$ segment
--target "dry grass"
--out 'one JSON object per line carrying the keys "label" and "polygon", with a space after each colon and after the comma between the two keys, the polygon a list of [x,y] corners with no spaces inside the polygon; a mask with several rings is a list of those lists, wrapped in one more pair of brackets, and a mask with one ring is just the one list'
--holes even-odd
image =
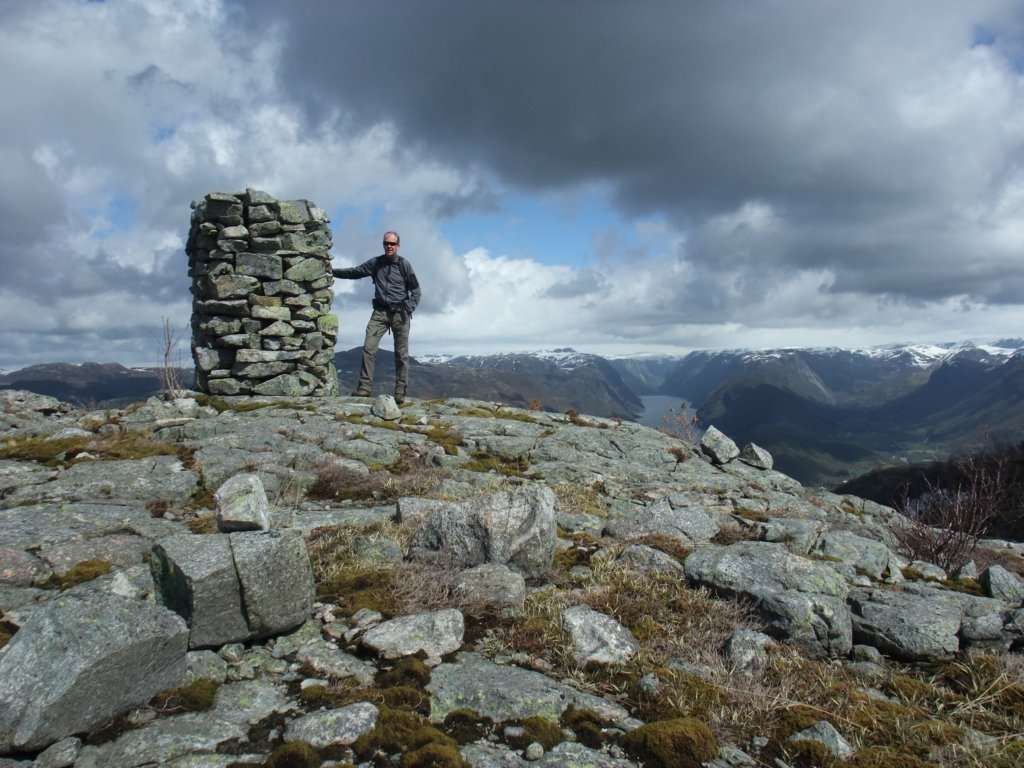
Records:
{"label": "dry grass", "polygon": [[440,469],[429,464],[429,459],[422,453],[410,448],[406,450],[394,464],[379,468],[367,474],[358,471],[342,463],[333,455],[326,455],[319,460],[314,468],[315,479],[306,492],[307,497],[327,501],[372,501],[377,504],[392,503],[402,496],[425,496],[445,475]]}
{"label": "dry grass", "polygon": [[[829,720],[864,756],[859,765],[932,765],[950,768],[1018,765],[1013,736],[1024,731],[1024,660],[1014,654],[970,657],[929,671],[886,665],[881,679],[868,682],[840,663],[809,659],[801,649],[780,643],[769,648],[765,668],[746,674],[730,668],[722,652],[728,639],[739,628],[759,629],[759,623],[749,606],[714,598],[706,589],[691,589],[681,581],[663,574],[625,570],[613,561],[618,545],[612,544],[590,560],[590,573],[566,578],[564,585],[536,592],[527,597],[525,614],[514,621],[494,622],[475,647],[490,657],[525,654],[530,664],[593,692],[612,696],[647,721],[686,717],[701,718],[723,742],[748,745],[754,737],[767,736],[771,742],[761,757],[793,760],[792,765],[805,765],[800,750],[787,741],[790,735],[820,720]],[[584,603],[627,626],[640,643],[640,653],[621,667],[580,667],[572,657],[569,638],[561,627],[561,613],[566,607]],[[984,744],[963,739],[973,729],[993,736]],[[652,671],[659,682],[656,693],[639,682]],[[866,693],[869,686],[880,688],[891,700],[880,700]]]}
{"label": "dry grass", "polygon": [[[768,648],[763,666],[747,674],[731,667],[723,651],[736,630],[763,628],[752,608],[740,602],[716,599],[708,590],[689,588],[683,579],[656,572],[640,572],[622,567],[614,560],[626,543],[578,535],[573,547],[561,556],[547,586],[529,593],[522,614],[507,617],[486,604],[462,602],[453,585],[457,570],[442,563],[404,563],[385,567],[358,559],[351,543],[356,534],[394,539],[407,552],[411,529],[387,523],[366,527],[345,527],[314,532],[309,538],[319,594],[334,597],[347,613],[367,606],[390,616],[461,606],[467,618],[466,642],[487,657],[509,659],[598,694],[611,697],[648,722],[693,717],[707,723],[719,740],[749,749],[754,737],[768,737],[769,743],[757,758],[769,766],[776,757],[798,768],[818,759],[810,748],[789,743],[790,735],[821,720],[830,721],[859,752],[851,767],[936,766],[943,768],[1019,767],[1023,748],[1013,742],[1014,735],[1024,731],[1024,659],[1011,654],[965,657],[949,664],[922,669],[884,663],[876,678],[863,678],[846,664],[808,659],[802,649],[780,643]],[[630,662],[613,667],[577,664],[561,619],[565,607],[585,604],[617,620],[635,635],[641,649]],[[562,511],[603,515],[605,502],[599,486],[568,482],[554,488]],[[688,551],[653,538],[643,541],[682,560]],[[988,735],[988,741],[969,737],[974,731]],[[868,694],[873,687],[889,698]],[[828,758],[815,765],[832,766]]]}
{"label": "dry grass", "polygon": [[170,455],[184,458],[178,446],[156,439],[152,434],[139,431],[122,432],[53,439],[38,437],[6,441],[0,449],[0,459],[12,459],[38,462],[47,466],[70,466],[78,461],[87,459],[82,454],[89,454],[88,460],[116,460],[148,458],[153,456]]}
{"label": "dry grass", "polygon": [[577,482],[564,482],[556,485],[552,488],[557,498],[560,511],[569,514],[586,514],[603,518],[607,517],[608,507],[602,495],[599,483],[588,484]]}

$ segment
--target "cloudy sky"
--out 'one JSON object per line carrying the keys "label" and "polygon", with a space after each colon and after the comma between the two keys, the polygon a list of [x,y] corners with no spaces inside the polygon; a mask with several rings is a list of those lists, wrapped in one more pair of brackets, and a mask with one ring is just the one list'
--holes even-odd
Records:
{"label": "cloudy sky", "polygon": [[[396,228],[425,290],[412,335],[412,355],[529,350],[565,346],[606,355],[722,348],[877,344],[995,338],[1024,334],[1024,8],[1019,0],[785,0],[637,2],[571,0],[0,0],[0,369],[52,361],[157,364],[163,319],[184,331],[191,306],[184,248],[192,199],[253,186],[282,199],[311,199],[331,215],[336,265],[356,264],[378,253],[382,231]],[[341,350],[360,345],[370,307],[366,282],[337,281]]]}

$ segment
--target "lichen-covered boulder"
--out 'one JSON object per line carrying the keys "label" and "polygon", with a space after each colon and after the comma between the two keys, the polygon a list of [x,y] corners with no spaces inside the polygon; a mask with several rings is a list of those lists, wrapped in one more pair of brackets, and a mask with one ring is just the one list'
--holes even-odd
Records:
{"label": "lichen-covered boulder", "polygon": [[849,613],[845,604],[848,588],[843,577],[827,564],[792,554],[779,544],[747,541],[724,547],[710,547],[691,553],[684,562],[687,578],[710,588],[721,594],[749,599],[756,604],[766,621],[768,629],[776,636],[800,643],[813,655],[845,657],[852,645],[852,633]]}
{"label": "lichen-covered boulder", "polygon": [[930,596],[876,589],[853,590],[850,596],[851,613],[854,637],[857,642],[874,646],[884,653],[902,661],[935,661],[949,658],[960,649],[959,633],[964,612],[954,602],[936,599]]}
{"label": "lichen-covered boulder", "polygon": [[188,633],[184,620],[164,607],[99,591],[61,595],[36,612],[14,636],[0,659],[0,753],[38,750],[62,738],[92,730],[165,689],[179,686],[184,676]]}
{"label": "lichen-covered boulder", "polygon": [[505,564],[528,578],[540,576],[551,568],[556,540],[555,510],[556,498],[551,488],[537,485],[518,488],[472,499],[464,502],[438,502],[437,510],[427,518],[412,540],[409,553],[411,558],[438,562],[448,566],[466,568],[485,563]]}

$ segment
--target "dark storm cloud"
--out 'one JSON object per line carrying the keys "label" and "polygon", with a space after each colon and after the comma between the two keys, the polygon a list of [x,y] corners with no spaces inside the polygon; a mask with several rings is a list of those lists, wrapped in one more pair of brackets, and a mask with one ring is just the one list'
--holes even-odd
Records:
{"label": "dark storm cloud", "polygon": [[[723,237],[698,236],[686,257],[697,265],[716,269],[723,260],[756,261],[759,269],[827,269],[842,272],[833,289],[929,297],[965,292],[994,299],[1002,293],[992,271],[1007,268],[1006,259],[988,259],[985,222],[958,220],[955,247],[938,235],[971,206],[996,209],[1024,168],[1024,136],[1011,125],[1023,108],[1011,54],[1019,48],[1023,15],[1009,3],[799,1],[747,3],[660,2],[416,1],[370,3],[301,2],[289,14],[283,76],[313,118],[339,108],[355,124],[392,123],[404,145],[465,168],[478,165],[527,190],[553,190],[596,181],[607,184],[619,209],[630,215],[663,214],[678,227],[699,233],[716,217],[758,200],[772,209],[779,231],[756,234],[758,253],[722,255]],[[957,265],[966,260],[992,261],[992,268],[943,282],[920,277],[937,262]],[[882,279],[871,272],[896,260],[911,266]],[[274,12],[274,3],[251,15],[254,21]]]}

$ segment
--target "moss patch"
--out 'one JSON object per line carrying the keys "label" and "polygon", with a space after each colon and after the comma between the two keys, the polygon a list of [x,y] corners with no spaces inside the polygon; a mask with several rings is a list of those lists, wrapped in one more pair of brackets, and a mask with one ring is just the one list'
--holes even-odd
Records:
{"label": "moss patch", "polygon": [[77,563],[62,576],[51,576],[41,587],[64,591],[74,586],[91,581],[111,572],[113,565],[110,561],[103,559],[91,559]]}
{"label": "moss patch", "polygon": [[140,459],[163,455],[178,456],[179,448],[174,444],[161,441],[144,432],[131,431],[100,435],[77,436],[52,440],[41,437],[36,437],[7,441],[0,449],[0,459],[11,459],[36,462],[52,467],[73,465],[80,454],[88,452],[92,460],[123,460]]}
{"label": "moss patch", "polygon": [[448,713],[445,717],[443,723],[443,729],[460,744],[467,744],[486,737],[494,731],[494,723],[491,718],[479,714],[475,711],[463,708],[459,708]]}
{"label": "moss patch", "polygon": [[201,678],[186,686],[167,690],[157,694],[150,703],[155,709],[168,713],[174,713],[188,711],[207,711],[213,706],[216,696],[217,686],[212,680]]}
{"label": "moss patch", "polygon": [[633,756],[643,761],[645,768],[700,768],[702,763],[716,758],[719,751],[717,741],[708,726],[695,718],[681,718],[645,724],[624,736],[621,743],[624,749]]}
{"label": "moss patch", "polygon": [[322,762],[319,753],[311,746],[303,742],[290,742],[275,748],[264,764],[265,768],[319,768]]}
{"label": "moss patch", "polygon": [[403,753],[409,750],[412,743],[413,734],[426,725],[425,721],[416,714],[385,706],[380,706],[378,720],[373,730],[360,736],[352,746],[354,752],[360,760],[370,760],[378,750],[388,754]]}
{"label": "moss patch", "polygon": [[530,465],[529,459],[505,459],[480,451],[472,453],[472,459],[462,465],[463,469],[476,472],[495,472],[506,476],[525,477]]}
{"label": "moss patch", "polygon": [[552,721],[540,716],[531,716],[515,723],[513,723],[523,729],[521,734],[509,740],[509,745],[516,749],[524,749],[534,742],[539,743],[547,752],[565,739],[560,727]]}

